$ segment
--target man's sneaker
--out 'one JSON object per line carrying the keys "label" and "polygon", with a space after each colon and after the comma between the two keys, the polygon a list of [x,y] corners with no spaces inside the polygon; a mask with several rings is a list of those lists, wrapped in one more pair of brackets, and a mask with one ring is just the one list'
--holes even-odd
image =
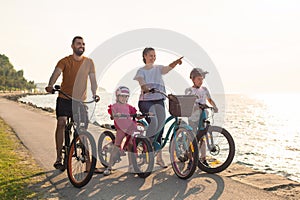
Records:
{"label": "man's sneaker", "polygon": [[110,171],[113,171],[109,168],[106,168],[103,173],[105,177],[106,176],[107,176],[111,174],[112,172]]}
{"label": "man's sneaker", "polygon": [[62,161],[56,161],[53,166],[54,166],[55,169],[60,169],[58,170],[64,171],[65,169],[64,165],[60,162]]}

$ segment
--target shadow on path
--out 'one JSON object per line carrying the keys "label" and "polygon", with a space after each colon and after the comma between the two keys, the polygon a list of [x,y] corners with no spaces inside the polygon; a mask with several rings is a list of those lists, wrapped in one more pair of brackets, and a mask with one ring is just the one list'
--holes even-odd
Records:
{"label": "shadow on path", "polygon": [[[194,199],[198,198],[207,199],[218,199],[222,194],[224,190],[224,181],[220,176],[213,174],[207,174],[203,173],[199,174],[195,173],[190,179],[186,180],[179,179],[173,172],[171,166],[167,169],[163,169],[155,172],[145,179],[139,178],[137,175],[116,170],[111,175],[106,177],[101,174],[95,174],[90,182],[84,188],[75,188],[69,181],[65,172],[63,173],[56,171],[47,172],[48,180],[50,180],[62,199],[101,199],[106,200],[116,199],[120,200],[131,199]],[[52,188],[50,186],[48,190],[49,192]]]}

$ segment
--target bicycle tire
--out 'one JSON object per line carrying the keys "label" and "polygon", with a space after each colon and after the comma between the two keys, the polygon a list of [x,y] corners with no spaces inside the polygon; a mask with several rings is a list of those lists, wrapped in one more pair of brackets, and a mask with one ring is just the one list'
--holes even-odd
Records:
{"label": "bicycle tire", "polygon": [[191,131],[181,127],[174,133],[176,134],[172,136],[169,148],[171,164],[174,172],[180,179],[187,179],[191,177],[194,173],[197,167],[198,161],[198,147],[197,140],[195,134]]}
{"label": "bicycle tire", "polygon": [[140,136],[135,136],[133,140],[133,144],[131,148],[131,152],[127,152],[131,154],[131,156],[134,172],[141,178],[145,178],[149,176],[152,172],[154,165],[154,154],[152,146],[150,141],[148,138],[138,135]]}
{"label": "bicycle tire", "polygon": [[98,140],[98,157],[101,164],[106,168],[109,166],[109,160],[111,156],[112,147],[113,147],[115,139],[115,135],[110,131],[104,131],[100,136]]}
{"label": "bicycle tire", "polygon": [[[209,126],[208,129],[207,133],[211,133],[213,137],[213,141],[215,146],[211,149],[207,151],[209,154],[210,155],[206,155],[206,164],[202,158],[201,160],[201,150],[199,150],[199,157],[198,165],[199,169],[205,172],[210,173],[218,173],[223,171],[230,165],[233,160],[235,153],[235,144],[233,138],[229,132],[225,129],[221,127],[215,126]],[[201,148],[201,139],[204,135],[205,137],[206,132],[201,132],[197,137],[198,139],[199,149]],[[209,144],[211,144],[211,138],[208,134],[209,141],[210,139]],[[206,147],[207,148],[206,144],[204,144]]]}
{"label": "bicycle tire", "polygon": [[88,132],[84,130],[83,130],[78,133],[78,136],[72,140],[70,148],[69,151],[68,159],[67,170],[68,177],[73,186],[80,188],[84,186],[91,180],[96,164],[96,146],[95,141],[92,135]]}

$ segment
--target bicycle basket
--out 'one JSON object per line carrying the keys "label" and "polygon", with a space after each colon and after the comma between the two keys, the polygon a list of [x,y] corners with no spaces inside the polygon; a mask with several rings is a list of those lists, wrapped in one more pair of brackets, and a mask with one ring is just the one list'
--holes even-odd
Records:
{"label": "bicycle basket", "polygon": [[169,111],[172,116],[179,117],[190,117],[192,113],[194,104],[197,97],[194,95],[174,95],[170,94],[168,95],[169,99]]}

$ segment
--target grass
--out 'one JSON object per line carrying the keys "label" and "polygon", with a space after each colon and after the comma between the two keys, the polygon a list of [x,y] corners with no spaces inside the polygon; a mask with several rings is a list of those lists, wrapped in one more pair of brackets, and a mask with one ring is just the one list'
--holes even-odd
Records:
{"label": "grass", "polygon": [[36,163],[31,156],[28,151],[21,143],[16,136],[12,129],[0,118],[0,200],[15,199],[38,199],[42,198],[43,194],[43,190],[38,183],[46,179],[46,176],[40,167]]}

